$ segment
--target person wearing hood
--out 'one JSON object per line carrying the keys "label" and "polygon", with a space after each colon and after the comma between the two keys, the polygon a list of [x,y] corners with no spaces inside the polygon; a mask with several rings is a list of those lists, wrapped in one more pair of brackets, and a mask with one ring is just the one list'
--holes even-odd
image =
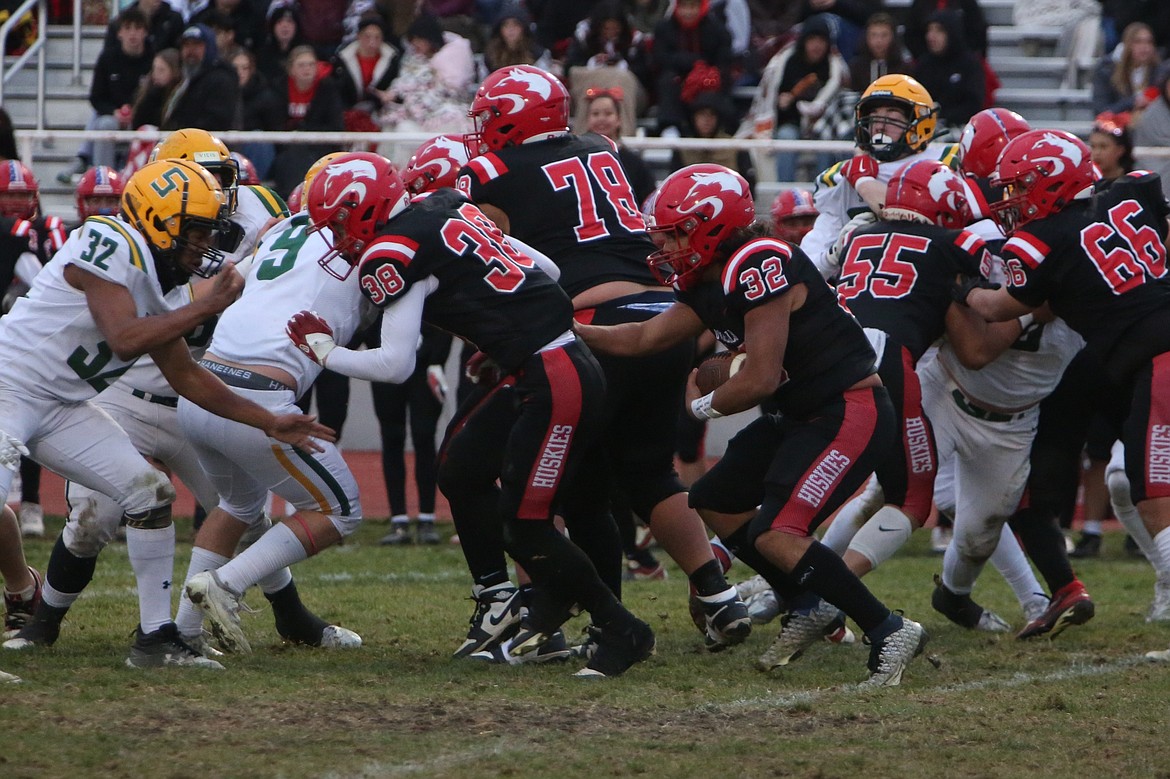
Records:
{"label": "person wearing hood", "polygon": [[437,17],[423,13],[410,25],[404,37],[406,46],[399,74],[387,91],[387,101],[383,110],[376,118],[385,130],[461,133],[471,129],[466,108],[475,86],[476,70],[470,40],[451,32],[444,32]]}
{"label": "person wearing hood", "polygon": [[926,49],[915,65],[912,74],[929,92],[939,105],[939,117],[945,126],[959,132],[973,115],[983,108],[986,81],[982,65],[978,58],[967,49],[961,26],[961,18],[957,12],[939,11],[929,16],[926,28]]}
{"label": "person wearing hood", "polygon": [[233,129],[239,92],[238,76],[231,65],[220,60],[214,33],[206,25],[196,24],[188,27],[180,38],[180,56],[184,77],[171,96],[170,103],[164,110],[163,130],[194,128],[217,131]]}
{"label": "person wearing hood", "polygon": [[484,60],[488,72],[493,72],[502,67],[513,65],[533,65],[547,71],[552,72],[553,62],[550,52],[535,40],[532,33],[529,15],[521,4],[517,2],[504,3],[484,51]]}
{"label": "person wearing hood", "polygon": [[697,65],[717,68],[720,73],[721,118],[726,124],[733,112],[730,102],[729,92],[731,84],[730,69],[732,61],[731,37],[726,27],[716,16],[709,13],[710,0],[677,0],[672,12],[655,26],[654,37],[653,60],[659,71],[657,82],[659,134],[665,137],[679,137],[681,128],[686,124],[686,111],[681,97],[682,85]]}
{"label": "person wearing hood", "polygon": [[290,52],[296,47],[308,43],[303,33],[303,24],[300,9],[296,3],[285,0],[276,0],[268,9],[265,31],[262,41],[254,51],[259,71],[270,85],[275,85],[284,81],[287,77],[287,63]]}
{"label": "person wearing hood", "polygon": [[959,14],[962,33],[968,50],[980,57],[986,57],[988,45],[988,25],[986,16],[978,0],[913,0],[905,18],[904,42],[912,57],[920,59],[926,51],[926,27],[932,15],[939,10],[953,11]]}
{"label": "person wearing hood", "polygon": [[334,60],[334,73],[342,103],[346,109],[358,108],[372,114],[377,113],[388,100],[388,89],[398,74],[403,53],[396,43],[387,42],[384,21],[378,13],[367,13],[361,17],[358,23],[357,38],[338,52]]}

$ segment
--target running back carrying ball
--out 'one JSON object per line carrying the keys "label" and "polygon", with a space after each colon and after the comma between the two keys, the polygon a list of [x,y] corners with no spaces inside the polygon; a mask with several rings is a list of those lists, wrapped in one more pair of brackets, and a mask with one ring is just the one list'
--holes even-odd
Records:
{"label": "running back carrying ball", "polygon": [[704,395],[714,391],[742,368],[746,355],[739,352],[723,351],[703,361],[697,368],[696,383],[699,390]]}

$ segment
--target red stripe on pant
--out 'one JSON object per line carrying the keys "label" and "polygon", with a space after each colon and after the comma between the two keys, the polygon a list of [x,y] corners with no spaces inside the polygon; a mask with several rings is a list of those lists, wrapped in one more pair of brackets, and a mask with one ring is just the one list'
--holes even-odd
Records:
{"label": "red stripe on pant", "polygon": [[866,451],[872,439],[878,418],[878,412],[872,388],[847,391],[844,395],[846,406],[845,415],[834,438],[814,460],[794,486],[788,500],[770,526],[774,530],[798,536],[806,536],[817,515],[825,509],[825,502],[838,487],[844,477]]}
{"label": "red stripe on pant", "polygon": [[551,516],[553,504],[563,476],[565,467],[582,412],[582,388],[577,369],[568,353],[562,347],[541,353],[544,370],[549,384],[552,406],[547,429],[527,480],[517,513],[518,519],[546,519]]}
{"label": "red stripe on pant", "polygon": [[934,485],[937,469],[937,452],[932,430],[923,408],[921,385],[909,351],[903,348],[901,357],[903,372],[900,425],[903,452],[905,457],[906,493],[902,506],[903,511],[918,522],[925,522],[932,509]]}
{"label": "red stripe on pant", "polygon": [[1170,353],[1163,353],[1153,359],[1150,390],[1149,413],[1147,425],[1144,475],[1145,487],[1145,499],[1150,499],[1170,497]]}

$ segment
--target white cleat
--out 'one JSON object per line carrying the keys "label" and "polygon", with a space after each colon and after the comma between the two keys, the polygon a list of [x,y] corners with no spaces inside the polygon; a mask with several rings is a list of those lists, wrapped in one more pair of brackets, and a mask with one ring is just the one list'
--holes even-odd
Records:
{"label": "white cleat", "polygon": [[21,678],[15,675],[0,671],[0,684],[12,683],[13,684],[22,682]]}
{"label": "white cleat", "polygon": [[863,688],[899,686],[905,669],[914,657],[921,653],[930,636],[921,625],[908,618],[903,617],[903,623],[900,628],[872,647],[868,666],[871,672],[870,678],[858,685]]}
{"label": "white cleat", "polygon": [[1155,592],[1154,598],[1146,617],[1146,622],[1165,622],[1170,621],[1170,581],[1157,580],[1155,583],[1154,593]]}
{"label": "white cleat", "polygon": [[359,634],[340,626],[330,625],[323,630],[320,644],[320,648],[337,649],[353,649],[362,647],[362,640]]}
{"label": "white cleat", "polygon": [[22,536],[26,538],[41,538],[45,535],[44,513],[41,505],[33,503],[22,503],[19,512],[19,521]]}
{"label": "white cleat", "polygon": [[1170,662],[1170,649],[1165,650],[1151,651],[1144,655],[1146,659],[1159,662]]}
{"label": "white cleat", "polygon": [[240,597],[223,586],[214,571],[205,571],[192,576],[186,585],[186,592],[190,600],[206,617],[210,629],[216,640],[225,651],[231,653],[251,653],[251,647],[241,628],[239,614],[241,608]]}
{"label": "white cleat", "polygon": [[800,657],[804,651],[817,642],[823,640],[840,616],[840,610],[822,599],[816,606],[807,612],[793,611],[788,612],[781,617],[781,631],[772,644],[756,662],[756,669],[766,672],[778,667],[786,665]]}
{"label": "white cleat", "polygon": [[740,582],[734,585],[740,600],[746,602],[753,596],[766,591],[772,591],[772,586],[759,574]]}
{"label": "white cleat", "polygon": [[975,628],[979,631],[993,633],[1007,633],[1012,631],[1011,625],[1002,618],[990,610],[984,609]]}

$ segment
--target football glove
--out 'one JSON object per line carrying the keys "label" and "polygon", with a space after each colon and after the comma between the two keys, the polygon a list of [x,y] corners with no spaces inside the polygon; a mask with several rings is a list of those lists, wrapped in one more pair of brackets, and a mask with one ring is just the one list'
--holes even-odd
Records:
{"label": "football glove", "polygon": [[324,366],[327,356],[336,346],[331,329],[325,320],[320,317],[316,312],[302,311],[291,317],[286,327],[286,334],[300,350],[317,364]]}

